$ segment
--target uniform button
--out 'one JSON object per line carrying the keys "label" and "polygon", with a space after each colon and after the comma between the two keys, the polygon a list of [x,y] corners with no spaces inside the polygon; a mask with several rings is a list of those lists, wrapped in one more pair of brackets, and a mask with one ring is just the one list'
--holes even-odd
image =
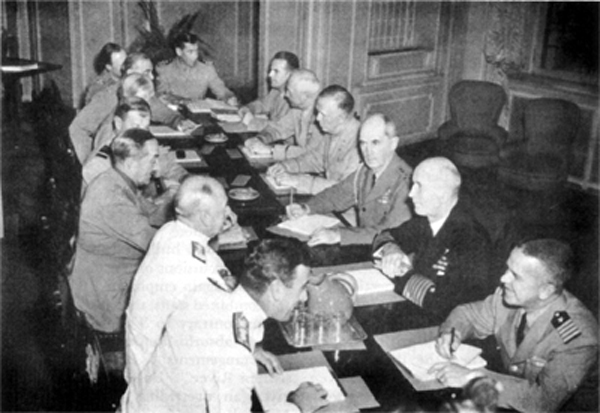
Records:
{"label": "uniform button", "polygon": [[364,213],[366,210],[366,208],[363,207],[362,210]]}

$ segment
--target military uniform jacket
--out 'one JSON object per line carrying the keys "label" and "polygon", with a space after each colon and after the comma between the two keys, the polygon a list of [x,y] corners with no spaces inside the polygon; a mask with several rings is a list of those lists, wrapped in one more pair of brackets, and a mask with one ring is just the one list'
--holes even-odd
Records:
{"label": "military uniform jacket", "polygon": [[110,72],[105,69],[101,74],[94,78],[87,87],[85,91],[84,97],[84,101],[82,107],[90,103],[94,96],[98,93],[102,91],[111,86],[118,84],[119,80],[114,78]]}
{"label": "military uniform jacket", "polygon": [[577,298],[565,290],[556,300],[549,304],[545,312],[536,319],[526,333],[520,346],[516,347],[516,332],[524,310],[503,305],[501,287],[495,294],[488,296],[486,300],[460,306],[454,310],[440,328],[440,332],[449,332],[454,327],[460,334],[463,341],[472,337],[483,338],[491,335],[495,336],[507,374],[488,373],[501,382],[504,388],[499,401],[501,406],[527,412],[543,412],[556,411],[581,382],[585,375],[598,358],[598,326],[594,317]]}
{"label": "military uniform jacket", "polygon": [[375,238],[373,245],[375,252],[389,242],[397,243],[404,253],[412,257],[413,269],[403,276],[395,278],[395,291],[443,320],[456,305],[481,299],[492,291],[497,282],[489,280],[490,243],[484,228],[469,213],[464,204],[459,199],[435,237],[426,217],[416,216],[398,227],[384,231]]}
{"label": "military uniform jacket", "polygon": [[211,61],[206,63],[197,61],[193,67],[188,66],[178,57],[165,64],[159,64],[156,69],[158,74],[157,85],[157,92],[159,96],[166,95],[168,100],[169,95],[179,98],[183,98],[193,100],[204,99],[209,88],[218,100],[225,100],[235,95],[227,88],[217,73]]}
{"label": "military uniform jacket", "polygon": [[283,143],[273,146],[273,156],[276,161],[280,161],[297,157],[320,146],[323,138],[323,135],[315,122],[314,113],[311,108],[309,116],[304,112],[299,109],[292,108],[287,114],[277,121],[268,123],[265,129],[258,135],[261,140],[268,144],[279,142]]}
{"label": "military uniform jacket", "polygon": [[286,115],[290,110],[289,104],[280,90],[272,88],[263,98],[252,102],[247,105],[251,112],[256,115],[266,115],[269,121],[276,122]]}
{"label": "military uniform jacket", "polygon": [[[69,127],[69,135],[79,161],[83,165],[91,153],[93,149],[98,149],[107,144],[112,140],[114,132],[112,122],[114,112],[118,104],[117,90],[118,83],[108,87],[95,95],[91,102],[84,107],[77,115]],[[149,102],[151,110],[151,117],[152,121],[169,125],[176,128],[183,117],[170,109],[156,97],[152,97]]]}
{"label": "military uniform jacket", "polygon": [[311,213],[320,213],[341,212],[353,207],[356,212],[358,227],[340,229],[341,245],[358,244],[370,244],[376,234],[385,229],[399,225],[411,218],[411,212],[406,202],[409,191],[409,185],[412,168],[396,155],[392,159],[380,177],[376,181],[375,186],[371,187],[373,172],[363,164],[353,173],[337,184],[321,192],[307,202]]}
{"label": "military uniform jacket", "polygon": [[82,202],[76,251],[73,272],[69,279],[75,306],[85,314],[87,320],[94,329],[105,332],[115,332],[122,330],[122,317],[124,313],[131,281],[156,230],[151,224],[152,214],[155,208],[144,199],[131,180],[112,167],[99,176],[88,188]]}
{"label": "military uniform jacket", "polygon": [[208,245],[209,238],[181,222],[175,221],[166,224],[157,234],[143,262],[135,276],[126,321],[126,376],[129,386],[121,402],[122,412],[129,412],[249,412],[251,408],[251,393],[257,373],[257,366],[253,354],[256,343],[262,340],[263,332],[262,324],[266,317],[263,311],[241,286],[234,289],[228,272],[219,256]]}
{"label": "military uniform jacket", "polygon": [[304,173],[311,173],[319,175],[299,175],[299,184],[296,188],[299,193],[310,194],[316,194],[344,179],[358,168],[360,160],[358,150],[357,139],[360,123],[357,119],[353,118],[345,124],[343,130],[336,134],[324,134],[320,144],[296,158],[290,159],[282,163],[288,172],[297,174]]}

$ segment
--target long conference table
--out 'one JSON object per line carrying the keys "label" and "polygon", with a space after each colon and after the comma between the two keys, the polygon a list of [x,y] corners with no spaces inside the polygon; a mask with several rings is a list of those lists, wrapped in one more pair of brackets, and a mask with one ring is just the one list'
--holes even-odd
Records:
{"label": "long conference table", "polygon": [[[393,302],[369,305],[355,306],[354,316],[367,336],[360,346],[297,348],[287,343],[278,322],[270,319],[266,321],[263,345],[265,349],[281,356],[296,354],[296,358],[312,355],[311,350],[321,351],[339,381],[358,379],[370,392],[377,404],[359,410],[368,412],[391,411],[400,407],[405,411],[411,411],[417,408],[434,409],[443,401],[455,396],[457,389],[447,389],[428,391],[416,391],[409,381],[393,362],[379,343],[377,337],[391,333],[402,332],[410,339],[422,329],[430,327],[429,331],[434,331],[435,322],[423,309],[401,298]],[[205,116],[188,115],[191,119],[202,125],[193,135],[180,138],[159,138],[160,145],[167,145],[173,149],[192,149],[197,151],[205,162],[200,166],[186,166],[190,173],[212,176],[224,184],[226,191],[231,188],[231,184],[238,175],[247,175],[251,177],[246,186],[256,189],[260,194],[259,198],[248,202],[230,201],[231,208],[238,216],[238,222],[242,227],[251,226],[259,239],[277,237],[266,229],[280,222],[290,199],[289,195],[276,195],[259,175],[268,168],[269,162],[249,162],[237,148],[252,134],[239,133],[227,135],[227,141],[220,143],[209,143],[206,138],[212,134],[223,132],[218,125]],[[311,248],[316,268],[332,266],[343,271],[345,266],[370,260],[370,246],[341,247],[337,245]],[[218,251],[233,274],[240,274],[247,249]],[[479,342],[485,358],[492,355],[492,347],[489,342]],[[254,397],[254,410],[261,410],[259,401]],[[295,201],[302,201],[308,198],[295,196]],[[345,389],[351,393],[358,386]]]}

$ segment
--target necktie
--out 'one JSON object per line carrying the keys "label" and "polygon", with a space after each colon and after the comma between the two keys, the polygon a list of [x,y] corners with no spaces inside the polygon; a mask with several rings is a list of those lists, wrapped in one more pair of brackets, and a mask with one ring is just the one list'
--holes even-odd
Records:
{"label": "necktie", "polygon": [[374,172],[372,175],[371,181],[371,185],[370,189],[371,191],[374,187],[376,183],[376,176]]}
{"label": "necktie", "polygon": [[523,313],[520,323],[517,329],[516,336],[516,342],[518,348],[522,342],[524,338],[526,325],[527,325],[527,320],[526,313]]}

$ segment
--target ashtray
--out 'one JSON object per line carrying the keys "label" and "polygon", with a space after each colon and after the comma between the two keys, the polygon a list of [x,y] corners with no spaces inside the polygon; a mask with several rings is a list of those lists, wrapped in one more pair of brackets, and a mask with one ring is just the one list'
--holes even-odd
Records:
{"label": "ashtray", "polygon": [[236,188],[229,190],[228,194],[230,198],[234,200],[241,201],[251,201],[256,199],[260,196],[259,192],[254,189],[250,187],[245,187],[243,188]]}
{"label": "ashtray", "polygon": [[226,135],[222,133],[218,133],[214,134],[209,134],[204,137],[204,138],[207,142],[214,143],[223,143],[227,141],[228,139],[227,135]]}

